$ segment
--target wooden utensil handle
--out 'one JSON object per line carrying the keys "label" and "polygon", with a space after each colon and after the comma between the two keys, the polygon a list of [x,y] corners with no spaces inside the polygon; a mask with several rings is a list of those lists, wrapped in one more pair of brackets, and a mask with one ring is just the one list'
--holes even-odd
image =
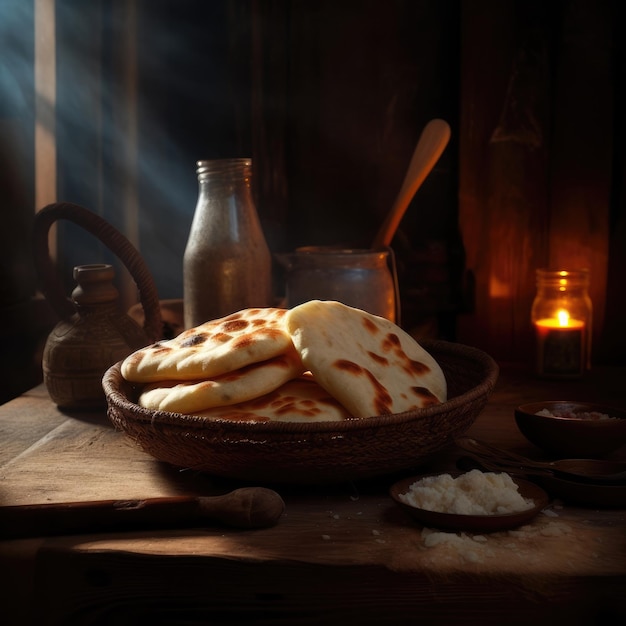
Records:
{"label": "wooden utensil handle", "polygon": [[423,129],[411,159],[401,188],[390,211],[376,234],[372,245],[374,249],[390,246],[394,235],[412,198],[438,161],[450,138],[450,127],[446,121],[439,119],[433,119]]}
{"label": "wooden utensil handle", "polygon": [[236,528],[262,528],[276,524],[284,510],[284,502],[278,493],[267,488],[240,488],[224,495],[203,497],[179,496],[128,500],[110,500],[6,506],[0,507],[0,539],[90,532],[119,531],[136,529],[190,526],[213,522]]}
{"label": "wooden utensil handle", "polygon": [[70,221],[81,227],[94,236],[111,250],[123,263],[138,287],[142,306],[145,314],[143,327],[149,341],[157,341],[162,336],[162,323],[159,299],[155,283],[147,265],[133,244],[120,232],[100,216],[79,205],[67,202],[49,204],[36,213],[33,225],[33,249],[35,266],[43,293],[57,315],[62,319],[70,319],[75,312],[74,304],[65,296],[62,285],[49,253],[48,233],[53,223],[61,219]]}

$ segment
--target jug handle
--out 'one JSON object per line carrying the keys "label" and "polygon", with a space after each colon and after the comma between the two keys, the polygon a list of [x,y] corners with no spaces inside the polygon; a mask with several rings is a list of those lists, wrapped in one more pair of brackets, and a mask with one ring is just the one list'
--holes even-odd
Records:
{"label": "jug handle", "polygon": [[158,295],[154,281],[143,259],[130,241],[120,232],[98,215],[79,205],[65,202],[48,205],[36,213],[33,226],[33,249],[35,268],[38,274],[41,290],[52,308],[61,320],[68,320],[75,314],[75,308],[70,298],[65,295],[49,254],[48,232],[53,223],[60,219],[65,219],[73,222],[92,234],[108,247],[124,264],[130,273],[138,288],[145,316],[144,331],[150,343],[157,341],[162,336],[162,320]]}
{"label": "jug handle", "polygon": [[385,246],[382,248],[388,252],[388,262],[393,282],[395,301],[395,323],[397,326],[401,326],[401,308],[399,284],[395,254],[391,246]]}

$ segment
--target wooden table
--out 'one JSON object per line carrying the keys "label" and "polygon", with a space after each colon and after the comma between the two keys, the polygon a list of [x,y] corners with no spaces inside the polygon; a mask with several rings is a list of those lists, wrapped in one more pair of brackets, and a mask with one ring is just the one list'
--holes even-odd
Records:
{"label": "wooden table", "polygon": [[[376,624],[578,624],[623,623],[626,616],[626,508],[599,510],[555,501],[529,525],[519,530],[480,536],[424,531],[391,501],[386,491],[397,475],[356,483],[306,487],[277,487],[287,505],[279,524],[268,529],[236,530],[221,527],[91,534],[0,541],[0,619],[3,624],[236,624],[244,622],[298,624],[343,623]],[[137,449],[110,426],[103,412],[71,414],[57,410],[41,385],[0,407],[0,501],[4,505],[195,494],[221,494],[241,484],[164,466]],[[623,407],[626,368],[596,369],[582,381],[567,383],[537,380],[522,367],[503,367],[495,393],[469,433],[473,436],[530,456],[541,454],[516,430],[512,408],[524,401],[548,399],[595,399]],[[452,469],[458,453],[452,448],[418,471]],[[626,458],[624,448],[612,457]]]}

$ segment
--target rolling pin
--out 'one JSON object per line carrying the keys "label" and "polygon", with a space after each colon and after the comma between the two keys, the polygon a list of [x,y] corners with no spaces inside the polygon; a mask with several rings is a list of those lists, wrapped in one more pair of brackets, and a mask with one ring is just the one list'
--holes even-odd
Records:
{"label": "rolling pin", "polygon": [[250,487],[237,489],[223,495],[213,496],[178,496],[128,500],[112,500],[0,506],[0,540],[28,537],[155,528],[169,528],[207,525],[213,523],[239,529],[253,529],[270,527],[276,524],[284,511],[285,505],[280,495],[272,490],[260,487]]}

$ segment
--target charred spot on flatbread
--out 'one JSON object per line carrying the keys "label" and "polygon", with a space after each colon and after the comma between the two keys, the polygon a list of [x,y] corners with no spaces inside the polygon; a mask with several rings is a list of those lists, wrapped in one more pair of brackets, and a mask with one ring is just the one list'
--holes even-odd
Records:
{"label": "charred spot on flatbread", "polygon": [[415,395],[421,400],[420,405],[424,407],[429,406],[440,404],[440,402],[434,394],[428,389],[424,387],[413,387],[412,390]]}
{"label": "charred spot on flatbread", "polygon": [[181,348],[197,346],[203,344],[207,340],[207,336],[201,333],[197,333],[188,337],[181,341],[180,346]]}

